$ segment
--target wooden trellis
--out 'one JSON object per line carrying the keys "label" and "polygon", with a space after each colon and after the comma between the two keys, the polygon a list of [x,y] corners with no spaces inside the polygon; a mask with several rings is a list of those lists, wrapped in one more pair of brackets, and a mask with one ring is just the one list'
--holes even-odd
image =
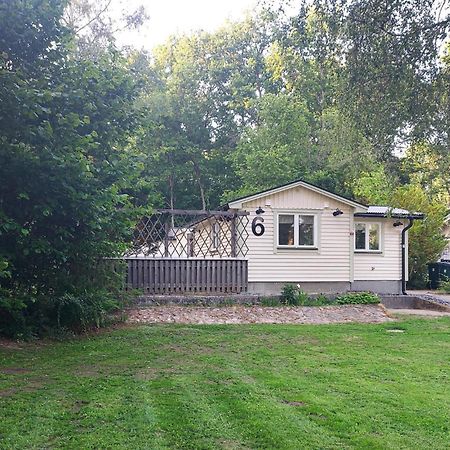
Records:
{"label": "wooden trellis", "polygon": [[247,229],[248,219],[248,212],[178,210],[172,210],[160,209],[150,216],[142,219],[136,229],[133,244],[126,256],[131,257],[164,258],[207,258],[211,257],[228,258],[245,257],[248,251],[247,243],[248,233]]}

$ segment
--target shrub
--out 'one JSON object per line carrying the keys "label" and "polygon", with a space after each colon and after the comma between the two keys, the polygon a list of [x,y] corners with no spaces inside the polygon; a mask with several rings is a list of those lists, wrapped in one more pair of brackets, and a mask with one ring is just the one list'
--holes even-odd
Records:
{"label": "shrub", "polygon": [[298,292],[298,288],[292,284],[286,284],[283,288],[281,294],[280,301],[282,304],[289,305],[293,305],[297,304],[298,300],[297,296]]}
{"label": "shrub", "polygon": [[376,294],[369,292],[351,292],[339,296],[335,299],[335,303],[340,305],[349,304],[376,304],[380,303],[380,299]]}
{"label": "shrub", "polygon": [[311,300],[307,293],[299,289],[297,291],[297,301],[296,305],[307,306],[308,304]]}
{"label": "shrub", "polygon": [[129,301],[131,294],[121,291],[124,274],[121,266],[116,265],[115,269],[108,263],[101,262],[92,268],[92,272],[89,279],[81,280],[74,286],[68,285],[65,289],[57,292],[42,294],[31,289],[25,293],[17,289],[11,290],[0,288],[0,334],[8,337],[25,339],[36,336],[61,334],[64,330],[72,332],[85,331],[90,328],[103,326],[110,322],[113,313],[121,308]]}
{"label": "shrub", "polygon": [[311,300],[307,293],[301,290],[299,285],[296,286],[292,284],[286,284],[282,290],[280,301],[282,304],[287,305],[295,306],[302,305],[307,305]]}

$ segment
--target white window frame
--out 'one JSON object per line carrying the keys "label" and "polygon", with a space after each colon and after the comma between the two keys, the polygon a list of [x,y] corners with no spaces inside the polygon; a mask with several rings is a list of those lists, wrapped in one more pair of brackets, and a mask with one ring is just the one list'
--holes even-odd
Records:
{"label": "white window frame", "polygon": [[[282,249],[309,249],[318,250],[318,213],[299,211],[279,211],[276,217],[277,221],[276,234],[276,244],[277,248]],[[294,216],[294,245],[279,244],[279,217],[284,215],[289,215]],[[299,216],[310,216],[314,218],[313,235],[313,245],[299,245]]]}
{"label": "white window frame", "polygon": [[[368,222],[358,221],[354,223],[354,253],[382,253],[382,222]],[[365,249],[356,249],[356,229],[357,225],[365,225]],[[369,241],[370,243],[369,227],[372,225],[376,225],[378,228],[378,249],[370,249]]]}

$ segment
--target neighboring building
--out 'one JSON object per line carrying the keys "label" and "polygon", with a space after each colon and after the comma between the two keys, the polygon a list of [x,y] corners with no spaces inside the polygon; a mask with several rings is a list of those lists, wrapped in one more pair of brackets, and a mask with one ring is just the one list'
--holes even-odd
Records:
{"label": "neighboring building", "polygon": [[[369,290],[380,293],[402,293],[402,273],[405,283],[407,278],[407,226],[415,219],[423,219],[423,214],[385,207],[367,206],[302,181],[296,181],[291,183],[229,202],[223,209],[231,211],[247,211],[249,215],[247,247],[248,273],[248,292],[264,294],[278,294],[286,283],[300,284],[303,290],[316,293],[339,292],[350,290]],[[210,233],[216,247],[220,246],[217,230]],[[405,241],[405,251],[402,259],[402,233]],[[260,236],[261,227],[258,223],[264,225],[264,232]]]}
{"label": "neighboring building", "polygon": [[448,242],[441,256],[440,260],[443,261],[450,261],[450,214],[449,214],[445,217],[444,222],[443,232]]}

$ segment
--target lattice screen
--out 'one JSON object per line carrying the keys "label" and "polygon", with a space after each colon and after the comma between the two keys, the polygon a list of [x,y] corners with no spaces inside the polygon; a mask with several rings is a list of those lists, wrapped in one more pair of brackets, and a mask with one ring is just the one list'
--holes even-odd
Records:
{"label": "lattice screen", "polygon": [[240,212],[215,211],[170,210],[159,210],[154,214],[142,219],[136,228],[132,247],[126,256],[178,258],[245,257],[248,251],[247,243],[248,233],[247,229],[248,221],[248,213]]}

